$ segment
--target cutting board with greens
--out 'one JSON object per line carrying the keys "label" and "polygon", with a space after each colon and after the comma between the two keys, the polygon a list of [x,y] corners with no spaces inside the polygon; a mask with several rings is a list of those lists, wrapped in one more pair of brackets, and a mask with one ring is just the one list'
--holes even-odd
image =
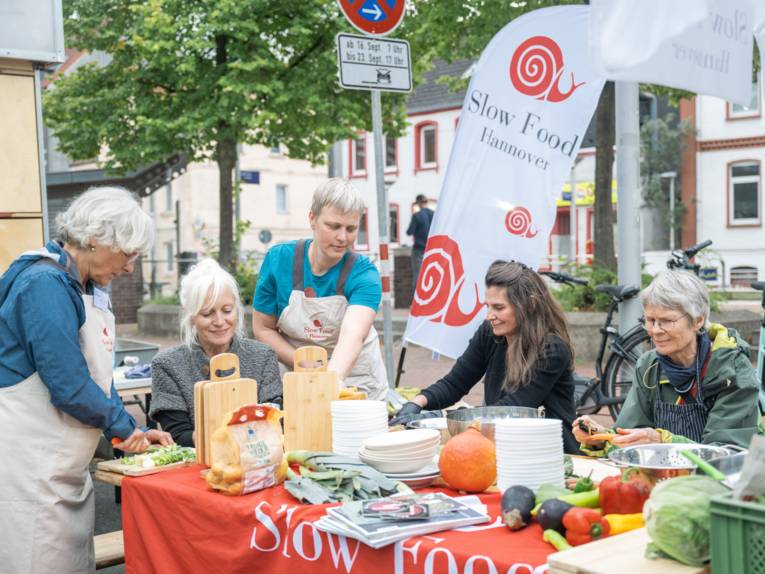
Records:
{"label": "cutting board with greens", "polygon": [[168,446],[152,446],[145,452],[140,454],[127,456],[123,458],[99,462],[96,467],[101,471],[113,472],[129,476],[141,476],[155,473],[187,465],[195,461],[196,456],[195,449],[190,447],[182,447],[176,444]]}

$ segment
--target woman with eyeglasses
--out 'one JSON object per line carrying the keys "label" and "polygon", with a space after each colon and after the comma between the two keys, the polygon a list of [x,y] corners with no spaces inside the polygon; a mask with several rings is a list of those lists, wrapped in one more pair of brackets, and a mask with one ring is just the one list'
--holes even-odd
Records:
{"label": "woman with eyeglasses", "polygon": [[172,444],[170,434],[156,430],[142,431],[124,406],[112,383],[115,322],[106,288],[115,277],[133,271],[135,258],[148,250],[155,236],[151,220],[128,190],[117,188],[94,188],[80,195],[56,220],[59,241],[51,241],[42,249],[22,254],[0,278],[0,474],[0,570],[7,572],[90,572],[95,570],[93,545],[94,495],[88,467],[103,431],[108,439],[119,439],[117,447],[129,453],[143,451],[153,442]]}
{"label": "woman with eyeglasses", "polygon": [[[640,295],[644,313],[642,321],[655,347],[641,356],[637,363],[632,386],[612,431],[605,429],[587,416],[575,420],[571,430],[582,445],[582,450],[595,456],[604,454],[612,448],[642,444],[692,442],[710,444],[733,444],[744,447],[748,445],[753,434],[762,432],[758,402],[758,382],[749,358],[749,347],[733,329],[709,322],[709,295],[706,287],[698,277],[686,271],[667,270],[659,273]],[[594,439],[591,435],[607,432],[613,437],[606,441]]]}
{"label": "woman with eyeglasses", "polygon": [[575,417],[572,346],[564,313],[556,300],[552,297],[544,280],[534,271],[521,263],[498,260],[491,264],[485,276],[486,321],[480,326],[448,374],[424,390],[401,408],[391,425],[402,424],[429,416],[441,416],[440,410],[459,402],[483,377],[485,405],[492,406],[544,407],[547,418],[556,418],[563,421],[565,452],[577,452],[578,445],[569,429]]}

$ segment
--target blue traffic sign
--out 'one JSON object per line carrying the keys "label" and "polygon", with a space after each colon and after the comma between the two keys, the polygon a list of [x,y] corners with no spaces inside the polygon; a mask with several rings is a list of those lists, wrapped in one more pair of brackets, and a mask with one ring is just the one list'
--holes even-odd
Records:
{"label": "blue traffic sign", "polygon": [[260,184],[260,171],[248,171],[242,170],[240,173],[240,177],[241,181],[251,184]]}

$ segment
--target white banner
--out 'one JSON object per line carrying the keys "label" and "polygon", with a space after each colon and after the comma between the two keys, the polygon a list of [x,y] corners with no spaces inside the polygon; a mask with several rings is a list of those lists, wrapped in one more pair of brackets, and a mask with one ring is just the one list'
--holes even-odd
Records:
{"label": "white banner", "polygon": [[451,357],[458,357],[483,318],[484,274],[493,260],[511,258],[536,268],[548,251],[549,234],[556,218],[556,203],[598,101],[605,80],[594,73],[586,46],[589,6],[564,6],[536,10],[509,23],[492,39],[476,65],[461,112],[456,140],[452,149],[409,316],[405,339]]}
{"label": "white banner", "polygon": [[749,0],[592,0],[589,42],[595,70],[611,80],[648,82],[715,96],[744,105],[750,103],[752,80],[752,46],[755,15],[753,3]]}

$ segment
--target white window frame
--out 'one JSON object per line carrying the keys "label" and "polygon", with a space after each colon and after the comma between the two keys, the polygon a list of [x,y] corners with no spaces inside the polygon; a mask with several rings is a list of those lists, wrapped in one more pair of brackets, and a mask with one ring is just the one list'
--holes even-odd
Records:
{"label": "white window frame", "polygon": [[[761,223],[762,201],[761,164],[759,161],[751,160],[743,160],[728,164],[728,178],[729,182],[728,195],[728,224],[733,227],[738,226],[759,226]],[[757,218],[735,218],[735,199],[734,188],[736,184],[743,184],[746,183],[757,183]],[[733,171],[734,167],[748,166],[746,165],[756,165],[759,171],[758,175],[738,176],[733,177]]]}
{"label": "white window frame", "polygon": [[[276,214],[288,214],[289,212],[288,185],[284,184],[276,184],[275,188],[275,192]],[[280,191],[283,191],[283,206],[280,206]]]}
{"label": "white window frame", "polygon": [[[384,168],[385,172],[390,172],[394,173],[398,171],[398,143],[397,138],[392,136],[386,135],[384,137],[384,143],[385,147],[384,154]],[[391,164],[388,163],[388,144],[391,140],[393,142],[394,154],[394,162]]]}
{"label": "white window frame", "polygon": [[[351,140],[350,145],[350,156],[349,160],[350,172],[351,177],[366,177],[367,171],[368,154],[369,150],[367,143],[366,133],[357,134],[357,137]],[[357,157],[357,147],[359,142],[363,142],[364,154],[364,161],[363,166],[358,166],[356,161]]]}
{"label": "white window frame", "polygon": [[[427,124],[420,127],[419,132],[419,138],[418,145],[420,146],[419,153],[420,162],[419,169],[428,169],[438,167],[438,147],[437,143],[438,129],[436,124]],[[433,131],[434,135],[433,139],[434,149],[434,160],[430,162],[426,161],[426,132]]]}
{"label": "white window frame", "polygon": [[164,243],[166,263],[165,269],[168,273],[174,271],[174,258],[175,254],[174,249],[174,243],[171,241]]}
{"label": "white window frame", "polygon": [[731,102],[727,102],[727,119],[736,119],[755,118],[761,116],[762,98],[762,89],[759,72],[753,79],[752,85],[753,93],[756,89],[756,98],[755,96],[756,107],[748,107],[739,105]]}

